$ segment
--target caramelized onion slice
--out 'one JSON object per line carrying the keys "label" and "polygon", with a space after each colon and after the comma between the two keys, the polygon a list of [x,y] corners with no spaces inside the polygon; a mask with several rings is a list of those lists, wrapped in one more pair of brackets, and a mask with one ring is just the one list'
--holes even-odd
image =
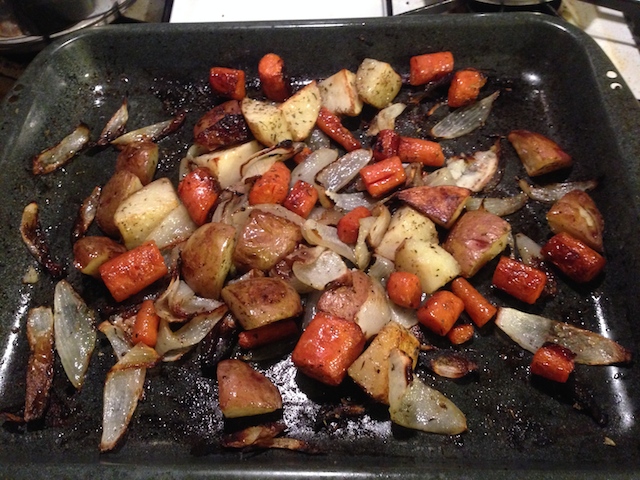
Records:
{"label": "caramelized onion slice", "polygon": [[54,300],[54,320],[55,346],[66,374],[74,387],[78,389],[82,386],[91,356],[95,346],[97,334],[94,325],[96,317],[94,313],[66,280],[61,280],[55,285]]}
{"label": "caramelized onion slice", "polygon": [[495,215],[502,216],[506,216],[516,212],[526,205],[529,198],[525,193],[521,192],[521,193],[510,197],[494,198],[485,198],[469,197],[466,202],[465,207],[469,210],[474,210],[483,209]]}
{"label": "caramelized onion slice", "polygon": [[190,288],[186,282],[180,280],[178,276],[174,276],[166,290],[162,294],[155,302],[155,306],[157,314],[168,322],[183,322],[196,315],[207,314],[215,311],[225,304],[217,300],[197,296],[194,291]]}
{"label": "caramelized onion slice", "polygon": [[499,95],[499,90],[483,99],[468,106],[454,111],[448,115],[431,129],[431,134],[435,137],[450,139],[457,138],[472,132],[484,124],[490,113],[494,102]]}
{"label": "caramelized onion slice", "polygon": [[319,172],[315,179],[328,191],[337,192],[348,184],[358,175],[359,171],[371,161],[373,154],[370,149],[357,149],[346,154],[330,164]]}
{"label": "caramelized onion slice", "polygon": [[476,371],[477,371],[478,367],[476,363],[459,354],[452,352],[444,352],[437,355],[428,362],[429,366],[434,373],[445,378],[458,379]]}
{"label": "caramelized onion slice", "polygon": [[258,152],[247,159],[247,161],[240,166],[240,172],[243,180],[253,177],[263,175],[272,165],[278,161],[285,161],[291,158],[301,151],[305,144],[288,140],[280,143],[272,147],[267,148]]}
{"label": "caramelized onion slice", "polygon": [[334,202],[336,206],[344,210],[349,211],[355,209],[356,207],[363,206],[371,210],[380,201],[373,198],[365,192],[347,193],[340,193],[325,191],[326,195],[330,200]]}
{"label": "caramelized onion slice", "polygon": [[140,342],[120,359],[108,373],[105,383],[103,397],[103,412],[102,435],[99,449],[103,452],[111,450],[115,447],[124,434],[135,410],[139,399],[142,395],[147,368],[154,366],[159,360],[159,356],[155,350]]}
{"label": "caramelized onion slice", "polygon": [[598,184],[597,180],[591,180],[570,182],[554,183],[541,187],[530,184],[525,179],[519,179],[518,184],[524,193],[528,195],[531,199],[547,203],[553,203],[557,201],[567,193],[573,190],[580,189],[578,190],[588,191],[596,188]]}
{"label": "caramelized onion slice", "polygon": [[541,252],[542,247],[529,237],[520,232],[515,234],[515,245],[522,261],[524,263],[531,266],[537,267],[543,259],[543,256]]}
{"label": "caramelized onion slice", "polygon": [[97,143],[98,146],[105,146],[124,133],[128,119],[128,100],[125,98],[120,106],[107,123],[100,134]]}
{"label": "caramelized onion slice", "polygon": [[186,117],[186,114],[182,112],[168,120],[149,125],[122,135],[111,141],[111,144],[119,148],[123,147],[131,143],[146,141],[150,141],[155,142],[176,131],[183,123]]}
{"label": "caramelized onion slice", "polygon": [[54,340],[54,324],[52,308],[46,307],[38,307],[30,310],[28,314],[26,326],[27,338],[31,352],[29,357],[26,380],[26,392],[24,414],[24,421],[29,422],[41,418],[46,410],[54,372],[53,367],[55,358],[53,346]]}
{"label": "caramelized onion slice", "polygon": [[72,231],[72,242],[75,242],[85,235],[95,218],[101,194],[101,186],[96,186],[88,197],[84,199],[79,209]]}
{"label": "caramelized onion slice", "polygon": [[356,260],[354,249],[339,239],[337,233],[337,228],[322,224],[314,220],[307,219],[301,229],[302,234],[306,241],[313,245],[323,246],[332,250],[339,255],[355,264]]}
{"label": "caramelized onion slice", "polygon": [[80,123],[74,130],[74,131],[62,139],[58,144],[43,151],[34,157],[32,161],[32,171],[34,175],[48,174],[63,166],[88,144],[90,140],[90,131],[87,125]]}
{"label": "caramelized onion slice", "polygon": [[29,251],[36,260],[50,273],[53,278],[61,278],[64,274],[64,270],[63,266],[54,260],[50,252],[49,246],[45,237],[40,223],[38,214],[39,210],[37,203],[32,202],[24,208],[21,220],[20,231],[23,241]]}
{"label": "caramelized onion slice", "polygon": [[626,363],[631,361],[631,353],[619,344],[599,334],[562,322],[556,321],[540,316],[524,312],[511,308],[501,307],[498,311],[495,322],[498,327],[523,348],[533,353],[539,349],[544,343],[549,342],[555,343],[569,349],[577,356],[573,359],[577,363],[592,365],[608,365],[618,363]]}
{"label": "caramelized onion slice", "polygon": [[439,391],[429,387],[412,374],[412,359],[399,349],[393,349],[389,358],[389,412],[393,422],[404,427],[433,433],[453,435],[463,433],[467,428],[466,418],[456,405]]}
{"label": "caramelized onion slice", "polygon": [[291,173],[290,187],[293,187],[298,180],[301,180],[312,185],[316,185],[316,175],[323,169],[333,162],[338,158],[338,153],[336,150],[327,148],[321,148],[312,153],[302,162],[293,169]]}
{"label": "caramelized onion slice", "polygon": [[296,278],[304,284],[316,290],[323,290],[327,284],[338,279],[347,273],[348,269],[341,256],[330,250],[325,250],[321,247],[314,248],[324,250],[318,255],[313,257],[307,261],[295,261],[292,266],[292,270]]}
{"label": "caramelized onion slice", "polygon": [[133,346],[128,336],[122,328],[108,321],[104,321],[98,326],[98,330],[106,336],[110,343],[118,360],[122,359],[129,351]]}

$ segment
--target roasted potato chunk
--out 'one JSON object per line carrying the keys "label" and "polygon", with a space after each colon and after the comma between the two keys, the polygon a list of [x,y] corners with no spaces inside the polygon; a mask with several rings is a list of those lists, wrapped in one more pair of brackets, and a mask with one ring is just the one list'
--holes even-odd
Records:
{"label": "roasted potato chunk", "polygon": [[397,323],[392,321],[383,327],[367,348],[348,369],[348,375],[375,400],[384,404],[388,404],[389,384],[389,358],[391,351],[395,348],[402,350],[412,359],[414,368],[417,362],[419,350],[419,342],[411,332]]}
{"label": "roasted potato chunk", "polygon": [[214,150],[221,147],[225,147],[244,142],[249,141],[249,129],[242,113],[239,100],[230,100],[214,107],[202,116],[198,121],[194,127],[194,135],[195,143],[204,147],[210,150]]}
{"label": "roasted potato chunk", "polygon": [[83,273],[100,279],[100,275],[98,270],[101,265],[108,260],[117,256],[127,251],[125,246],[108,237],[102,236],[84,236],[73,244],[74,266]]}
{"label": "roasted potato chunk", "polygon": [[269,270],[295,249],[302,239],[302,235],[299,227],[290,221],[276,215],[258,210],[253,210],[249,215],[247,222],[241,228],[233,256],[233,261],[239,269],[246,271],[252,269],[257,269],[265,271]]}
{"label": "roasted potato chunk", "polygon": [[120,237],[120,232],[114,220],[114,215],[121,202],[137,191],[143,188],[141,181],[135,174],[125,170],[115,172],[102,189],[96,213],[95,220],[99,227],[106,235],[116,238]]}
{"label": "roasted potato chunk", "polygon": [[532,177],[541,175],[561,169],[570,167],[572,164],[572,158],[565,152],[561,148],[557,143],[541,134],[525,130],[515,130],[508,134],[508,139],[511,143],[519,156],[528,175]]}
{"label": "roasted potato chunk", "polygon": [[445,228],[449,229],[461,214],[467,199],[472,192],[468,189],[451,185],[442,185],[440,186],[423,186],[406,189],[398,193],[398,198],[400,199],[428,217],[437,224]]}
{"label": "roasted potato chunk", "polygon": [[396,269],[400,271],[405,271],[417,275],[420,280],[421,286],[423,291],[428,294],[432,293],[442,287],[454,278],[460,274],[460,267],[457,261],[450,253],[440,246],[428,241],[413,239],[409,238],[399,247],[396,253],[395,260]]}
{"label": "roasted potato chunk", "polygon": [[507,221],[498,216],[482,210],[467,211],[458,221],[449,233],[443,246],[456,260],[460,266],[462,276],[468,278],[474,275],[483,266],[505,249],[511,232],[511,226]]}
{"label": "roasted potato chunk", "polygon": [[141,141],[128,144],[120,152],[117,159],[115,169],[117,171],[126,170],[134,174],[139,178],[142,185],[147,185],[152,181],[155,173],[158,162],[158,145],[150,141]]}
{"label": "roasted potato chunk", "polygon": [[356,74],[356,87],[361,99],[365,102],[379,109],[387,107],[400,91],[402,84],[401,76],[397,73],[389,63],[384,62],[366,57],[362,62],[359,67]]}
{"label": "roasted potato chunk", "polygon": [[348,70],[344,69],[319,82],[318,86],[320,90],[323,106],[336,115],[358,116],[361,112],[363,107],[363,102],[358,93],[356,85],[356,74]]}
{"label": "roasted potato chunk", "polygon": [[268,378],[241,360],[229,359],[220,362],[217,367],[217,377],[219,392],[219,403],[221,411],[226,418],[235,418],[270,413],[282,408],[282,399],[279,390]]}
{"label": "roasted potato chunk", "polygon": [[582,241],[592,248],[600,252],[603,252],[603,239],[604,221],[600,212],[592,198],[585,192],[581,190],[574,190],[567,193],[554,204],[546,215],[547,220],[552,231],[555,233],[565,232]]}
{"label": "roasted potato chunk", "polygon": [[355,320],[357,314],[367,298],[371,289],[371,280],[367,275],[358,270],[353,270],[343,278],[333,283],[322,295],[317,303],[317,310],[326,312],[333,315],[349,320]]}
{"label": "roasted potato chunk", "polygon": [[283,112],[278,105],[268,102],[252,99],[245,97],[242,102],[241,106],[243,115],[251,131],[256,139],[265,146],[273,146],[285,140],[292,140],[292,136],[289,130],[289,125]]}
{"label": "roasted potato chunk", "polygon": [[220,223],[207,223],[200,227],[190,236],[181,252],[181,270],[184,281],[193,289],[195,293],[203,297],[215,299],[219,298],[222,287],[232,264],[232,259],[235,243],[235,227]]}
{"label": "roasted potato chunk", "polygon": [[438,234],[434,222],[411,207],[407,206],[402,206],[393,214],[389,226],[380,243],[375,249],[376,253],[392,260],[395,258],[396,251],[405,239],[410,238],[427,241],[431,243],[438,243]]}
{"label": "roasted potato chunk", "polygon": [[321,100],[320,91],[315,81],[313,81],[298,91],[279,106],[287,122],[289,130],[294,141],[303,141],[309,136],[315,125],[321,105]]}
{"label": "roasted potato chunk", "polygon": [[302,311],[301,299],[298,293],[284,281],[278,278],[264,277],[256,277],[231,283],[222,289],[221,296],[235,317],[245,330],[256,328],[276,321],[298,316]]}
{"label": "roasted potato chunk", "polygon": [[219,150],[214,152],[198,156],[193,160],[196,165],[208,168],[212,174],[216,177],[222,189],[225,189],[241,180],[242,176],[241,167],[255,154],[264,148],[258,142],[254,140],[249,142]]}

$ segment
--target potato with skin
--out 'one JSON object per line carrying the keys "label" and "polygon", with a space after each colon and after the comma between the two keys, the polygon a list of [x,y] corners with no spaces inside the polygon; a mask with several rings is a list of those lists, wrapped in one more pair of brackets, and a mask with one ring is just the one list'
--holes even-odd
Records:
{"label": "potato with skin", "polygon": [[460,266],[456,260],[447,250],[436,244],[427,241],[408,238],[398,249],[395,256],[395,265],[397,270],[412,273],[418,276],[423,291],[428,294],[432,293],[445,285],[450,281],[460,274]]}
{"label": "potato with skin", "polygon": [[194,291],[197,295],[208,298],[218,299],[227,276],[232,264],[232,259],[235,243],[235,228],[230,225],[212,222],[207,223],[200,227],[190,236],[181,252],[181,270],[183,279]]}
{"label": "potato with skin", "polygon": [[240,360],[229,359],[218,362],[217,371],[217,377],[219,392],[219,403],[221,411],[226,418],[234,418],[264,414],[273,412],[282,408],[282,399],[278,388],[265,376],[254,369],[248,364]]}
{"label": "potato with skin", "polygon": [[159,149],[156,143],[149,141],[141,141],[128,144],[122,149],[118,155],[115,168],[115,171],[126,170],[136,175],[140,180],[143,186],[149,184],[153,179],[157,167],[159,154]]}
{"label": "potato with skin", "polygon": [[458,218],[464,209],[465,204],[471,193],[469,189],[452,185],[442,185],[438,186],[425,186],[415,187],[403,190],[398,193],[398,198],[411,206],[421,213],[427,216],[437,224],[447,229],[449,229]]}
{"label": "potato with skin", "polygon": [[241,180],[242,176],[241,167],[255,154],[263,148],[258,141],[252,141],[199,156],[194,159],[193,163],[199,166],[206,167],[217,179],[221,189],[225,189]]}
{"label": "potato with skin", "polygon": [[194,139],[196,144],[204,147],[211,151],[223,147],[229,146],[248,141],[249,139],[249,129],[241,111],[240,102],[236,100],[230,100],[216,106],[204,114],[198,121],[194,127]]}
{"label": "potato with skin", "polygon": [[498,216],[483,210],[467,211],[458,221],[451,230],[443,246],[456,260],[460,266],[462,276],[468,278],[473,276],[483,266],[495,257],[506,248],[511,231],[511,226],[507,221]]}
{"label": "potato with skin", "polygon": [[393,321],[383,327],[367,348],[348,369],[348,375],[366,392],[375,400],[384,404],[389,404],[389,357],[393,349],[397,348],[406,353],[412,360],[414,368],[417,362],[420,343],[412,333],[404,327]]}
{"label": "potato with skin", "polygon": [[376,253],[392,260],[395,258],[396,251],[405,239],[410,238],[427,241],[431,243],[438,243],[438,234],[434,222],[424,215],[409,206],[402,206],[393,214],[387,230],[378,246],[375,249]]}
{"label": "potato with skin", "polygon": [[573,164],[571,156],[564,152],[560,146],[552,140],[541,134],[525,130],[515,130],[509,133],[508,138],[519,156],[528,175],[532,177],[541,175],[561,169],[570,167]]}
{"label": "potato with skin", "polygon": [[257,269],[265,271],[272,269],[275,265],[293,251],[302,240],[302,235],[299,227],[292,222],[282,217],[256,209],[251,212],[246,222],[240,229],[233,256],[234,263],[240,270],[247,271],[253,269]]}
{"label": "potato with skin", "polygon": [[265,277],[254,277],[232,283],[223,288],[221,294],[222,298],[238,321],[245,330],[249,330],[255,328],[281,320],[294,317],[302,313],[302,306],[299,294],[287,283],[279,278]]}
{"label": "potato with skin", "polygon": [[127,251],[125,246],[108,237],[102,236],[84,236],[73,244],[74,266],[84,274],[100,278],[99,268],[104,262],[121,254]]}
{"label": "potato with skin", "polygon": [[141,181],[136,175],[126,170],[115,171],[113,176],[109,179],[102,189],[96,213],[95,220],[100,229],[107,235],[113,238],[120,238],[120,232],[114,220],[114,214],[121,203],[132,194],[143,188]]}
{"label": "potato with skin", "polygon": [[590,247],[600,252],[603,252],[603,239],[604,221],[600,212],[592,198],[585,191],[579,190],[574,190],[567,193],[554,204],[547,213],[546,218],[553,233],[565,232],[587,244]]}

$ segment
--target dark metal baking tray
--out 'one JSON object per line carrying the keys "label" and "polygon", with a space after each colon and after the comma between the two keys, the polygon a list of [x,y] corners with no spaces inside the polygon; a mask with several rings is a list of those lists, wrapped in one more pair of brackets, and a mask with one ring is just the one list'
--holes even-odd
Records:
{"label": "dark metal baking tray", "polygon": [[[80,201],[112,173],[116,152],[85,153],[59,172],[36,178],[29,173],[31,156],[66,135],[81,120],[89,125],[95,136],[126,95],[130,106],[130,129],[163,120],[176,111],[186,108],[188,121],[178,134],[161,141],[160,174],[176,179],[176,166],[189,144],[192,124],[212,103],[205,82],[210,65],[224,65],[247,70],[250,79],[255,78],[258,59],[271,50],[285,58],[289,72],[297,81],[326,77],[341,68],[356,69],[365,56],[387,61],[405,75],[411,55],[446,49],[454,53],[457,67],[473,66],[489,73],[489,87],[502,89],[487,125],[469,138],[444,144],[448,153],[470,152],[516,127],[539,131],[557,140],[577,160],[568,179],[600,178],[600,187],[592,194],[606,219],[606,274],[594,285],[581,289],[563,282],[559,296],[531,309],[602,332],[637,353],[640,340],[635,322],[640,306],[640,180],[638,176],[640,111],[635,99],[614,67],[590,38],[560,20],[535,14],[492,14],[428,16],[334,21],[208,25],[126,25],[102,27],[77,33],[47,48],[34,61],[1,106],[0,119],[0,271],[0,411],[19,412],[24,399],[24,378],[28,349],[23,328],[28,307],[51,303],[53,281],[44,274],[36,285],[22,285],[20,279],[33,262],[21,242],[18,231],[21,212],[28,201],[37,200],[55,254],[69,262],[69,233]],[[464,350],[480,364],[479,376],[464,383],[427,378],[466,412],[470,430],[456,438],[411,432],[391,427],[383,408],[372,408],[364,419],[349,421],[334,430],[313,431],[318,404],[338,402],[342,394],[358,395],[356,389],[335,392],[297,376],[287,360],[264,366],[268,374],[283,373],[277,381],[284,392],[284,419],[291,435],[307,439],[325,452],[316,456],[282,451],[252,452],[222,451],[217,447],[223,424],[216,406],[216,382],[201,375],[195,354],[178,364],[162,366],[149,374],[145,393],[122,446],[113,453],[99,455],[102,382],[114,360],[107,342],[100,338],[83,391],[72,392],[58,365],[52,406],[44,425],[26,427],[5,422],[0,429],[0,478],[201,478],[205,477],[472,478],[633,478],[639,474],[640,430],[636,419],[640,378],[636,367],[578,367],[577,374],[609,419],[604,427],[557,395],[532,384],[526,370],[530,357],[489,326]],[[543,207],[530,206],[511,219],[515,226],[541,241],[548,233],[541,224],[530,227],[524,217],[545,212]],[[90,302],[98,302],[105,290],[69,269],[69,279]],[[508,162],[504,193],[517,191],[512,178],[519,165],[513,151],[503,144]],[[508,300],[485,288],[495,302],[507,305]]]}

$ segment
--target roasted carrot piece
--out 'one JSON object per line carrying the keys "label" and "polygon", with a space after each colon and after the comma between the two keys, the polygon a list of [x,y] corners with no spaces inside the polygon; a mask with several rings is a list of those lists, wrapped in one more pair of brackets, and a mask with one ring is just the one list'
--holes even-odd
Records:
{"label": "roasted carrot piece", "polygon": [[364,167],[359,171],[367,190],[373,197],[379,197],[401,185],[406,181],[406,173],[399,157],[395,156]]}
{"label": "roasted carrot piece", "polygon": [[413,273],[401,271],[392,272],[387,281],[386,287],[389,297],[393,302],[402,307],[414,309],[418,308],[420,304],[422,295],[422,290],[419,277]]}
{"label": "roasted carrot piece", "polygon": [[277,161],[254,183],[249,193],[249,201],[250,205],[265,204],[265,203],[276,204],[282,204],[286,199],[288,194],[291,175],[290,171],[284,163]]}
{"label": "roasted carrot piece", "polygon": [[566,275],[576,282],[583,283],[591,281],[601,272],[604,267],[606,262],[604,257],[581,241],[565,232],[562,232],[555,235],[543,246],[542,251],[543,256],[550,261]]}
{"label": "roasted carrot piece", "polygon": [[360,141],[358,141],[348,129],[342,125],[340,118],[325,107],[321,107],[316,122],[317,126],[328,136],[348,151],[352,151],[362,148]]}
{"label": "roasted carrot piece", "polygon": [[290,96],[290,88],[286,80],[284,72],[284,61],[280,56],[274,53],[268,53],[261,58],[258,65],[258,74],[261,82],[262,90],[266,97],[277,102],[282,102]]}
{"label": "roasted carrot piece", "polygon": [[453,54],[448,51],[444,51],[414,56],[410,58],[410,74],[409,83],[415,86],[424,84],[437,79],[453,71],[454,65],[454,61]]}
{"label": "roasted carrot piece", "polygon": [[382,129],[377,135],[375,141],[372,146],[373,156],[376,161],[379,161],[398,155],[398,149],[400,142],[400,135],[392,129]]}
{"label": "roasted carrot piece", "polygon": [[560,345],[552,343],[546,343],[534,353],[530,368],[531,373],[558,382],[565,383],[568,379],[575,366],[574,362],[575,354],[568,349]]}
{"label": "roasted carrot piece", "polygon": [[100,276],[115,300],[119,302],[142,290],[167,274],[168,270],[163,257],[155,242],[150,241],[111,259],[102,264],[99,268]]}
{"label": "roasted carrot piece", "polygon": [[313,209],[318,199],[318,192],[314,186],[299,179],[290,190],[283,204],[284,207],[306,219]]}
{"label": "roasted carrot piece", "polygon": [[492,281],[493,285],[499,289],[520,300],[529,304],[534,304],[538,299],[544,290],[547,280],[546,274],[541,270],[505,256],[501,256],[493,275]]}
{"label": "roasted carrot piece", "polygon": [[373,214],[364,206],[359,206],[347,213],[342,217],[340,219],[337,224],[337,233],[340,240],[348,244],[356,244],[360,227],[359,223],[360,219],[369,217]]}
{"label": "roasted carrot piece", "polygon": [[309,157],[313,151],[312,149],[306,146],[305,145],[293,158],[293,159],[296,164],[300,164],[301,163]]}
{"label": "roasted carrot piece", "polygon": [[435,333],[441,336],[445,336],[451,329],[464,309],[464,304],[462,300],[451,292],[446,290],[438,290],[418,309],[417,316],[420,323]]}
{"label": "roasted carrot piece", "polygon": [[257,328],[240,332],[238,336],[238,342],[239,346],[245,349],[250,349],[255,348],[287,338],[292,337],[298,334],[298,328],[294,320],[288,319],[264,325]]}
{"label": "roasted carrot piece", "polygon": [[445,161],[445,156],[439,143],[423,139],[400,136],[397,153],[402,162],[409,163],[419,162],[427,166],[438,167],[443,166]]}
{"label": "roasted carrot piece", "polygon": [[346,375],[348,367],[354,362],[364,349],[365,343],[365,337],[360,327],[355,322],[322,312],[318,312],[309,324],[302,334],[292,353],[292,360],[295,366],[303,373],[308,376],[328,385],[335,386],[339,385]]}
{"label": "roasted carrot piece", "polygon": [[473,322],[479,327],[483,326],[497,314],[497,308],[493,305],[476,289],[463,277],[457,277],[451,284],[451,291],[463,301],[465,310]]}
{"label": "roasted carrot piece", "polygon": [[134,343],[142,342],[148,346],[153,348],[156,344],[160,319],[156,312],[153,300],[148,299],[142,302],[139,310],[136,315],[132,332],[132,338]]}
{"label": "roasted carrot piece", "polygon": [[452,327],[447,334],[447,338],[455,345],[459,345],[467,342],[471,340],[474,336],[475,330],[472,324],[457,324]]}
{"label": "roasted carrot piece", "polygon": [[487,80],[486,76],[481,72],[475,69],[471,68],[457,71],[454,75],[448,91],[448,105],[453,108],[464,106],[471,103],[476,100],[482,87],[486,84]]}
{"label": "roasted carrot piece", "polygon": [[199,226],[203,225],[208,220],[209,214],[218,199],[219,193],[219,186],[215,178],[207,168],[203,167],[198,167],[186,175],[180,183],[178,187],[178,193],[180,198],[194,222]]}
{"label": "roasted carrot piece", "polygon": [[241,100],[246,96],[245,77],[245,72],[242,70],[234,69],[223,67],[211,67],[209,77],[209,82],[214,92],[220,95],[236,100]]}

